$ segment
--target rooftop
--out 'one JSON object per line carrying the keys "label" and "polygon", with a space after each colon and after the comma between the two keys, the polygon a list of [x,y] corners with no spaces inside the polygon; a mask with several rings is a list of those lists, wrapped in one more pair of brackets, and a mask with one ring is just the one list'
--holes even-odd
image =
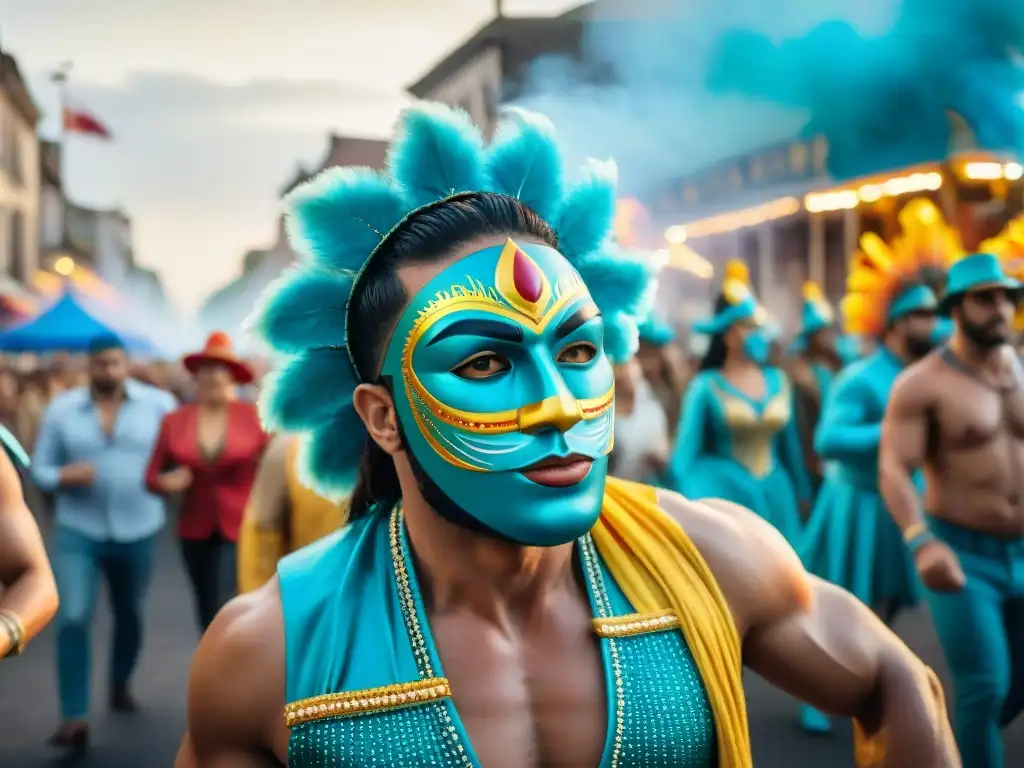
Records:
{"label": "rooftop", "polygon": [[7,95],[11,103],[28,124],[35,127],[41,116],[41,112],[33,100],[16,61],[13,56],[0,50],[0,85]]}
{"label": "rooftop", "polygon": [[425,98],[438,86],[481,54],[494,47],[501,47],[503,60],[503,72],[506,77],[517,78],[528,64],[540,56],[551,53],[572,54],[579,52],[585,26],[591,15],[591,4],[585,4],[559,16],[553,17],[499,17],[485,24],[460,45],[451,51],[420,78],[406,88],[416,98]]}

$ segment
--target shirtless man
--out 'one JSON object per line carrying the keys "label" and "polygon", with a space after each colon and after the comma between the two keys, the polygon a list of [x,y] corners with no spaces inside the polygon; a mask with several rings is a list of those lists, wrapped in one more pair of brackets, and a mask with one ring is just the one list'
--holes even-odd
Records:
{"label": "shirtless man", "polygon": [[[291,357],[267,390],[265,409],[273,429],[307,431],[303,459],[308,476],[324,493],[345,488],[355,459],[363,461],[346,529],[282,560],[274,581],[225,607],[200,643],[190,680],[188,726],[176,768],[350,766],[651,766],[752,768],[741,664],[829,712],[857,718],[863,730],[863,764],[949,768],[959,765],[933,674],[849,594],[809,577],[778,533],[748,512],[726,503],[701,504],[606,476],[614,407],[613,369],[605,352],[604,324],[635,322],[650,287],[646,270],[610,245],[615,181],[601,167],[587,185],[562,195],[561,170],[549,124],[533,116],[504,127],[487,153],[464,113],[425,103],[407,111],[389,157],[394,180],[339,169],[292,193],[291,225],[311,259],[270,297],[257,326],[269,346]],[[354,452],[348,441],[362,429],[370,440]]]}
{"label": "shirtless man", "polygon": [[5,450],[0,450],[0,588],[0,660],[20,654],[26,644],[42,630],[55,614],[58,606],[58,596],[54,578],[40,533],[33,516],[25,502],[20,478],[13,462],[19,460],[27,464],[28,458],[15,439],[1,426],[0,439]]}
{"label": "shirtless man", "polygon": [[[1004,275],[996,257],[978,253],[953,264],[942,306],[957,326],[949,345],[905,370],[896,384],[885,416],[880,454],[880,484],[889,509],[915,557],[955,686],[954,724],[966,768],[1002,768],[1004,761],[999,727],[1007,725],[1024,705],[1024,408],[1024,377],[1011,345],[1011,326],[1021,284]],[[910,477],[920,466],[926,470],[926,492],[923,508]]]}

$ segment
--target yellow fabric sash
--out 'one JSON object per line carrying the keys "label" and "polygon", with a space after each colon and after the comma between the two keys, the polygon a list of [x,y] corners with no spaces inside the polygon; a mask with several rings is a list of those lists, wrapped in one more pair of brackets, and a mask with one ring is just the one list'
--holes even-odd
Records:
{"label": "yellow fabric sash", "polygon": [[254,521],[247,509],[240,529],[237,547],[237,567],[238,591],[243,594],[257,590],[269,581],[275,573],[278,561],[287,554],[286,539],[281,531],[261,528]]}
{"label": "yellow fabric sash", "polygon": [[297,469],[299,440],[293,440],[289,443],[285,468],[291,515],[287,530],[291,552],[312,543],[344,526],[347,521],[347,502],[339,504],[318,495],[301,483]]}
{"label": "yellow fabric sash", "polygon": [[728,605],[707,563],[679,524],[659,507],[655,488],[608,477],[601,517],[591,533],[596,546],[614,579],[637,611],[643,613],[670,610],[678,616],[682,632],[696,663],[708,695],[715,721],[720,768],[749,768],[753,766],[742,672],[741,642]]}

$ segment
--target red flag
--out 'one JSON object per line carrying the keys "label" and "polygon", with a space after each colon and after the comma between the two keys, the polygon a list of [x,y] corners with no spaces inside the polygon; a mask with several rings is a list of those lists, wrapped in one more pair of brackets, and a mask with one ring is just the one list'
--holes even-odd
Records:
{"label": "red flag", "polygon": [[65,107],[63,111],[63,119],[64,131],[68,133],[80,133],[107,140],[113,138],[110,130],[100,121],[88,112],[81,110],[76,110]]}

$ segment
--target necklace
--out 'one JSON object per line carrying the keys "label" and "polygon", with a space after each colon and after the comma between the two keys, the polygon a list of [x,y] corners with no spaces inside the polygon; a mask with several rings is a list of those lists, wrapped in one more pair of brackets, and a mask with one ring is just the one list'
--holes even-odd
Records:
{"label": "necklace", "polygon": [[1005,386],[999,386],[987,380],[976,371],[962,361],[949,346],[944,346],[940,353],[941,358],[951,367],[969,377],[991,391],[1001,394],[1008,394],[1020,388],[1020,378],[1017,365],[1014,366],[1014,382]]}

